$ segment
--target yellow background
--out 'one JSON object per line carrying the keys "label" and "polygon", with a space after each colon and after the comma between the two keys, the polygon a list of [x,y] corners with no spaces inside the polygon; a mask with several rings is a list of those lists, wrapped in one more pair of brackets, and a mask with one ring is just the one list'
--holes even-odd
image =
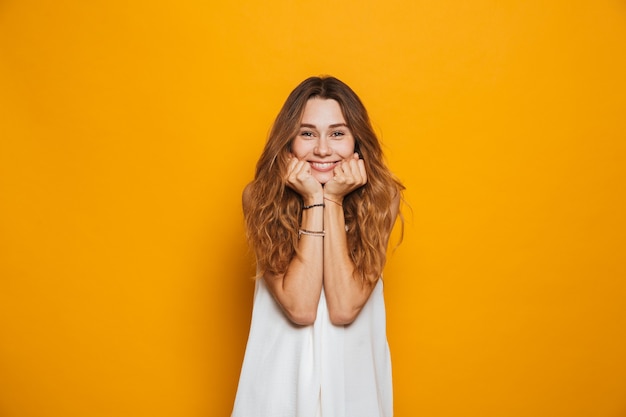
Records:
{"label": "yellow background", "polygon": [[308,75],[330,73],[349,83],[362,97],[385,144],[389,164],[407,186],[405,242],[391,255],[385,277],[397,416],[557,417],[626,417],[626,121],[626,2],[617,0],[581,1],[354,1],[118,1],[0,1],[0,416],[5,417],[44,417],[228,416],[234,396],[251,314],[253,260],[244,240],[240,207],[240,191],[250,179],[270,125],[289,91]]}

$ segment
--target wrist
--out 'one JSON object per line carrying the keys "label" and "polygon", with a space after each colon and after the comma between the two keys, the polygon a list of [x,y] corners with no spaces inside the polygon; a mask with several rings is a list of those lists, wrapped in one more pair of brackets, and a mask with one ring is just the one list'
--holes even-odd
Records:
{"label": "wrist", "polygon": [[323,200],[325,201],[323,202],[328,202],[331,204],[341,207],[343,206],[343,197],[341,196],[324,195]]}
{"label": "wrist", "polygon": [[324,201],[324,197],[323,193],[318,193],[311,195],[307,196],[303,196],[303,206],[309,206],[313,205],[322,204]]}

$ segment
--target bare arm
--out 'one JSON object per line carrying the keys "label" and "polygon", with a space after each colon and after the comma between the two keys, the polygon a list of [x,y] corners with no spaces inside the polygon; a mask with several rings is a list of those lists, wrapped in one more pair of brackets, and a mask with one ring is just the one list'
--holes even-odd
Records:
{"label": "bare arm", "polygon": [[[374,287],[372,283],[377,277],[364,277],[358,276],[353,263],[349,255],[349,249],[347,243],[343,207],[336,203],[342,203],[343,197],[340,190],[351,189],[356,185],[363,185],[366,181],[366,175],[361,161],[348,161],[353,167],[345,167],[343,174],[339,173],[337,178],[343,182],[342,176],[353,177],[345,181],[354,184],[350,187],[334,187],[329,183],[325,189],[326,207],[324,211],[324,221],[326,232],[326,236],[324,240],[324,287],[331,321],[337,325],[344,325],[353,322],[367,301]],[[394,221],[397,216],[399,208],[400,194],[398,193],[393,201],[392,214]],[[388,230],[384,246],[381,250],[386,250],[387,244],[391,230]]]}
{"label": "bare arm", "polygon": [[[284,274],[274,274],[266,273],[263,277],[271,293],[289,319],[297,325],[309,325],[314,323],[321,294],[323,270],[323,237],[303,234],[299,239],[297,251]],[[323,194],[321,185],[306,173],[308,164],[295,160],[291,164],[289,183],[302,195],[304,205],[318,204],[323,202]],[[324,216],[322,207],[314,207],[303,211],[301,229],[312,231],[323,231],[323,222]],[[243,199],[244,210],[249,201],[246,188]]]}

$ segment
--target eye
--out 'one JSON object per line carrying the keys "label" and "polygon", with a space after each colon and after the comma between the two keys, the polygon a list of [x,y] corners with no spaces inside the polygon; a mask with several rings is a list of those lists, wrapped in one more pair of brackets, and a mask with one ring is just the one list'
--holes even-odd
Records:
{"label": "eye", "polygon": [[343,136],[346,134],[342,131],[336,131],[331,134],[331,137],[338,138]]}
{"label": "eye", "polygon": [[313,132],[309,131],[302,131],[300,134],[300,136],[307,138],[309,138],[313,137]]}

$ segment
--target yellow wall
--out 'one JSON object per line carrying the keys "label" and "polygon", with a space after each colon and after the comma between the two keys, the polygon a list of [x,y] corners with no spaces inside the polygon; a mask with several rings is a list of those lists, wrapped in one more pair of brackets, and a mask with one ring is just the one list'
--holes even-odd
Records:
{"label": "yellow wall", "polygon": [[462,417],[616,417],[626,415],[626,194],[626,3],[618,0],[582,1],[295,1],[291,0],[223,2],[199,1],[7,1],[0,2],[0,414],[4,417],[44,417],[228,416],[233,399],[248,329],[254,266],[244,240],[240,208],[240,190],[250,178],[270,124],[289,91],[306,76],[328,72],[348,82],[363,98],[384,140],[390,165],[407,186],[406,237],[385,270],[397,416]]}

